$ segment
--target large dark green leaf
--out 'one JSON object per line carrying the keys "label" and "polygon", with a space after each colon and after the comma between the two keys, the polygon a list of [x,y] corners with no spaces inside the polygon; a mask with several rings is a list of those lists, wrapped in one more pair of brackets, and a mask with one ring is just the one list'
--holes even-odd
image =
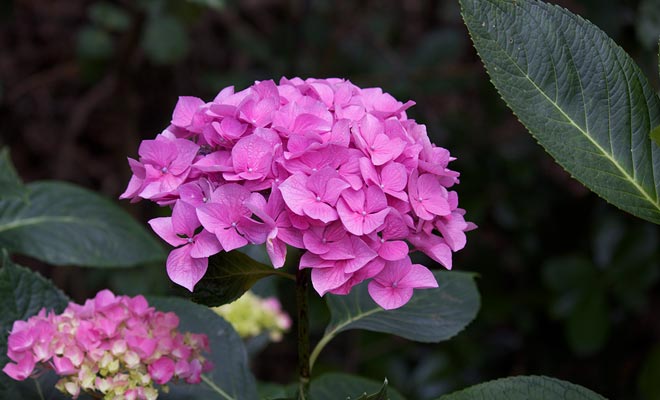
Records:
{"label": "large dark green leaf", "polygon": [[649,137],[650,131],[660,124],[660,101],[644,75],[628,55],[597,27],[560,7],[533,0],[461,0],[463,16],[476,48],[501,96],[543,147],[574,177],[613,205],[644,219],[660,224],[660,149]]}
{"label": "large dark green leaf", "polygon": [[602,396],[578,385],[552,378],[540,376],[521,376],[501,379],[480,384],[452,394],[440,397],[438,400],[556,400],[605,400]]}
{"label": "large dark green leaf", "polygon": [[[9,362],[7,355],[7,337],[15,320],[25,320],[34,315],[43,308],[51,309],[61,313],[69,301],[67,297],[49,281],[37,273],[13,263],[6,254],[0,253],[0,265],[0,310],[0,361],[0,370]],[[0,371],[0,399],[36,399],[38,395],[33,380],[17,383]],[[42,381],[46,379],[53,383],[52,377],[43,377]]]}
{"label": "large dark green leaf", "polygon": [[25,191],[25,188],[12,163],[10,158],[8,149],[3,147],[0,151],[0,189],[0,200],[10,198],[19,198],[23,196]]}
{"label": "large dark green leaf", "polygon": [[393,310],[385,310],[378,306],[369,296],[366,285],[362,284],[354,288],[348,296],[327,295],[327,302],[331,312],[331,321],[326,330],[326,336],[333,336],[340,332],[351,329],[363,329],[392,334],[420,342],[439,342],[450,338],[462,330],[476,317],[480,304],[479,294],[472,274],[456,272],[439,271],[434,273],[439,285],[439,288],[416,290],[411,300],[403,307]]}
{"label": "large dark green leaf", "polygon": [[242,341],[231,325],[208,308],[183,299],[175,298],[150,298],[148,302],[158,310],[175,312],[180,318],[180,330],[208,334],[211,350],[210,359],[214,365],[214,369],[205,375],[215,388],[206,383],[195,385],[180,384],[172,385],[170,394],[159,396],[166,400],[177,400],[198,399],[211,400],[215,399],[230,400],[250,400],[257,399],[256,382],[248,367],[247,357]]}
{"label": "large dark green leaf", "polygon": [[[384,386],[382,382],[375,381],[357,376],[339,373],[329,373],[323,375],[316,379],[312,380],[310,387],[310,398],[313,400],[335,400],[358,399],[374,399],[404,400],[405,399],[395,390],[390,387]],[[387,388],[385,392],[387,397],[382,397],[384,387]],[[367,393],[366,398],[363,394]]]}
{"label": "large dark green leaf", "polygon": [[156,240],[124,211],[112,202],[90,191],[62,182],[37,182],[26,185],[27,191],[25,199],[18,198],[0,199],[0,246],[17,253],[25,254],[49,263],[59,265],[106,266],[130,266],[164,259],[163,249]]}
{"label": "large dark green leaf", "polygon": [[194,301],[209,306],[217,306],[229,303],[235,300],[252,287],[259,279],[273,275],[289,276],[284,272],[263,264],[238,251],[222,252],[209,258],[209,266],[204,278],[196,285],[192,296]]}

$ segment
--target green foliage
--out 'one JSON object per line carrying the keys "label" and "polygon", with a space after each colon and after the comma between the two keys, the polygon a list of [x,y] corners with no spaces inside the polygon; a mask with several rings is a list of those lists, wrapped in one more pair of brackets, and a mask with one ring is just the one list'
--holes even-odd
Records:
{"label": "green foliage", "polygon": [[[13,263],[4,251],[0,256],[0,310],[3,310],[0,314],[0,369],[10,361],[7,356],[7,338],[15,320],[24,320],[36,314],[43,308],[57,312],[63,311],[69,301],[67,297],[49,281],[37,273]],[[36,388],[31,380],[21,383],[12,380],[0,371],[0,399],[38,399]],[[47,389],[54,390],[52,385],[43,384]],[[51,377],[45,376],[42,380],[52,379]]]}
{"label": "green foliage", "polygon": [[[385,399],[394,400],[405,400],[400,394],[387,386],[387,380],[384,384],[379,382],[351,375],[340,373],[328,373],[317,378],[312,381],[310,391],[310,398],[314,400],[342,400],[347,399],[370,400],[381,400]],[[373,393],[371,396],[366,393]]]}
{"label": "green foliage", "polygon": [[326,330],[326,335],[334,335],[350,329],[361,329],[392,334],[420,342],[434,343],[449,339],[465,328],[476,316],[480,303],[479,294],[472,274],[442,271],[433,273],[439,283],[439,288],[417,290],[411,300],[403,307],[393,310],[384,310],[370,298],[365,284],[357,286],[347,296],[328,295],[327,302],[331,312],[331,320]]}
{"label": "green foliage", "polygon": [[89,7],[88,12],[89,19],[96,25],[104,28],[109,31],[114,31],[119,32],[127,30],[130,27],[131,19],[130,15],[122,8],[112,3],[104,1],[98,1],[100,2],[95,2]]}
{"label": "green foliage", "polygon": [[655,166],[660,165],[660,148],[648,138],[651,130],[660,124],[660,101],[645,77],[629,56],[598,28],[560,7],[533,0],[461,0],[464,19],[477,50],[501,96],[544,148],[570,173],[586,186],[617,207],[654,223],[660,223],[660,200],[656,188],[660,186],[660,175],[656,176]]}
{"label": "green foliage", "polygon": [[365,392],[356,400],[389,400],[390,398],[388,394],[388,382],[386,378],[380,390],[376,393],[370,395]]}
{"label": "green foliage", "polygon": [[604,397],[580,386],[567,382],[552,378],[540,376],[521,376],[519,377],[505,378],[480,384],[452,394],[440,397],[438,400],[530,400],[604,400]]}
{"label": "green foliage", "polygon": [[0,200],[12,198],[20,198],[25,194],[25,189],[14,167],[11,162],[8,149],[3,147],[0,151],[0,186],[2,190],[0,193]]}
{"label": "green foliage", "polygon": [[211,352],[209,359],[214,365],[214,369],[204,375],[209,379],[200,385],[176,384],[170,385],[170,394],[162,394],[159,398],[166,400],[207,399],[242,400],[252,400],[257,399],[256,384],[253,376],[249,369],[246,354],[243,343],[238,335],[228,323],[206,307],[192,303],[186,300],[172,297],[157,297],[148,299],[150,304],[159,310],[176,312],[180,319],[179,330],[208,334]]}
{"label": "green foliage", "polygon": [[210,306],[219,306],[234,301],[253,286],[259,279],[274,275],[281,275],[288,276],[288,274],[261,263],[238,251],[222,252],[209,258],[208,270],[203,278],[196,286],[192,295],[193,301]]}
{"label": "green foliage", "polygon": [[652,48],[656,45],[657,41],[660,36],[660,8],[657,0],[640,0],[638,12],[638,19],[636,22],[636,31],[639,41],[648,48]]}
{"label": "green foliage", "polygon": [[164,260],[163,248],[149,234],[126,213],[110,201],[92,192],[64,182],[34,182],[26,185],[26,199],[0,199],[0,246],[17,253],[25,254],[55,265],[74,265],[98,267],[122,267]]}
{"label": "green foliage", "polygon": [[104,30],[94,26],[89,26],[80,30],[77,39],[77,54],[80,59],[103,60],[110,58],[114,51],[114,42],[110,34]]}
{"label": "green foliage", "polygon": [[153,15],[148,18],[147,24],[142,39],[141,45],[150,61],[156,64],[172,64],[184,59],[189,50],[189,41],[187,32],[181,22],[174,17],[167,15]]}
{"label": "green foliage", "polygon": [[660,375],[660,345],[656,345],[648,355],[638,379],[638,384],[641,397],[645,400],[655,400],[660,398],[660,381],[658,378]]}

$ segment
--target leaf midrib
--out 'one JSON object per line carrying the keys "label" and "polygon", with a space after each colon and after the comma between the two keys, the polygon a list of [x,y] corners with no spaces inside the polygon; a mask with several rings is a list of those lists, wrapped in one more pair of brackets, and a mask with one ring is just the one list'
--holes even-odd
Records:
{"label": "leaf midrib", "polygon": [[0,224],[0,233],[28,226],[35,225],[53,223],[63,223],[84,225],[101,227],[105,225],[97,222],[92,219],[82,219],[77,217],[67,216],[44,216],[40,217],[35,217],[19,219],[5,224]]}
{"label": "leaf midrib", "polygon": [[[657,199],[654,200],[631,176],[618,162],[618,161],[592,138],[588,130],[585,130],[574,121],[556,102],[551,99],[521,67],[516,60],[512,58],[505,48],[500,45],[497,40],[491,39],[491,42],[495,44],[500,50],[511,62],[518,70],[533,86],[545,99],[557,109],[566,120],[586,138],[615,166],[627,181],[631,183],[636,190],[651,204],[655,207],[656,210],[660,211],[660,201]],[[585,93],[581,87],[580,92],[584,98]],[[611,130],[607,133],[611,135]],[[572,52],[569,52],[572,58]],[[580,79],[579,72],[578,79]]]}

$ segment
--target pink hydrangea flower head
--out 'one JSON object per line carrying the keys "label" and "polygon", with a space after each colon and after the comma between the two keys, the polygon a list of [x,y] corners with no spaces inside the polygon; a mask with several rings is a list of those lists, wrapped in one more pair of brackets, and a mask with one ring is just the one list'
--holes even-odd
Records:
{"label": "pink hydrangea flower head", "polygon": [[414,102],[401,102],[379,88],[361,88],[346,80],[336,78],[320,79],[282,78],[279,82],[261,81],[246,89],[225,88],[209,103],[195,97],[181,97],[175,107],[170,126],[153,140],[145,140],[138,151],[139,160],[128,159],[133,175],[122,198],[145,199],[173,208],[172,218],[157,218],[149,222],[159,236],[174,247],[167,262],[167,271],[173,281],[192,291],[205,273],[209,257],[221,251],[230,251],[249,244],[264,244],[274,267],[279,268],[285,264],[287,245],[304,250],[298,268],[312,268],[312,284],[319,293],[347,294],[357,284],[369,280],[369,291],[374,300],[385,308],[401,307],[411,298],[413,290],[432,287],[433,275],[421,266],[410,262],[409,253],[419,250],[448,269],[452,268],[452,254],[466,246],[465,233],[476,226],[465,220],[465,211],[458,206],[458,195],[450,188],[457,184],[459,175],[448,166],[454,159],[447,150],[430,142],[424,125],[408,118],[406,111]]}
{"label": "pink hydrangea flower head", "polygon": [[210,349],[206,335],[182,333],[177,330],[180,319],[173,313],[162,313],[149,306],[144,297],[116,296],[108,290],[103,290],[83,305],[72,303],[59,315],[43,310],[26,321],[16,321],[8,338],[8,356],[12,360],[3,367],[4,373],[16,380],[24,380],[46,369],[52,369],[60,378],[56,385],[60,391],[76,399],[82,391],[110,399],[118,398],[155,399],[158,394],[158,385],[164,385],[173,380],[184,380],[189,383],[199,382],[201,373],[211,367],[202,353]]}

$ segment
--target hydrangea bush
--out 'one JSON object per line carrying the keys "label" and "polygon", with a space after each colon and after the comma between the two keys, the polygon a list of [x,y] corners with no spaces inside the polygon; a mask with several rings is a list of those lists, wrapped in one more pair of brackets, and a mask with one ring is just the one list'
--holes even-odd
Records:
{"label": "hydrangea bush", "polygon": [[174,110],[170,126],[153,140],[144,140],[139,149],[139,160],[128,159],[134,174],[122,198],[147,199],[173,209],[171,217],[153,219],[149,223],[159,236],[176,248],[169,254],[166,270],[172,280],[192,291],[206,271],[209,257],[221,251],[230,251],[249,244],[265,244],[273,265],[276,269],[284,265],[288,245],[304,250],[298,267],[312,269],[311,281],[318,294],[347,294],[357,284],[369,279],[369,293],[378,304],[387,309],[399,308],[409,301],[415,288],[437,287],[437,282],[426,267],[410,262],[409,251],[420,250],[450,270],[452,266],[452,253],[465,247],[465,232],[475,227],[464,219],[465,211],[458,207],[458,194],[451,189],[458,181],[459,174],[449,168],[450,152],[429,142],[425,127],[408,118],[405,112],[414,102],[402,103],[378,88],[361,89],[345,79],[282,79],[277,86],[273,81],[263,81],[237,92],[231,87],[224,88],[210,103],[195,97],[180,97]]}
{"label": "hydrangea bush", "polygon": [[16,320],[8,338],[8,356],[12,361],[4,365],[3,372],[16,380],[22,380],[50,368],[61,377],[55,387],[76,399],[81,392],[100,393],[107,400],[156,399],[158,395],[158,385],[165,385],[172,380],[180,380],[189,383],[201,383],[201,373],[211,370],[212,364],[203,357],[203,351],[209,351],[207,335],[176,331],[180,321],[175,313],[158,311],[149,306],[144,296],[116,296],[108,290],[103,290],[82,305],[70,303],[63,313],[57,315],[44,309],[26,321]]}

